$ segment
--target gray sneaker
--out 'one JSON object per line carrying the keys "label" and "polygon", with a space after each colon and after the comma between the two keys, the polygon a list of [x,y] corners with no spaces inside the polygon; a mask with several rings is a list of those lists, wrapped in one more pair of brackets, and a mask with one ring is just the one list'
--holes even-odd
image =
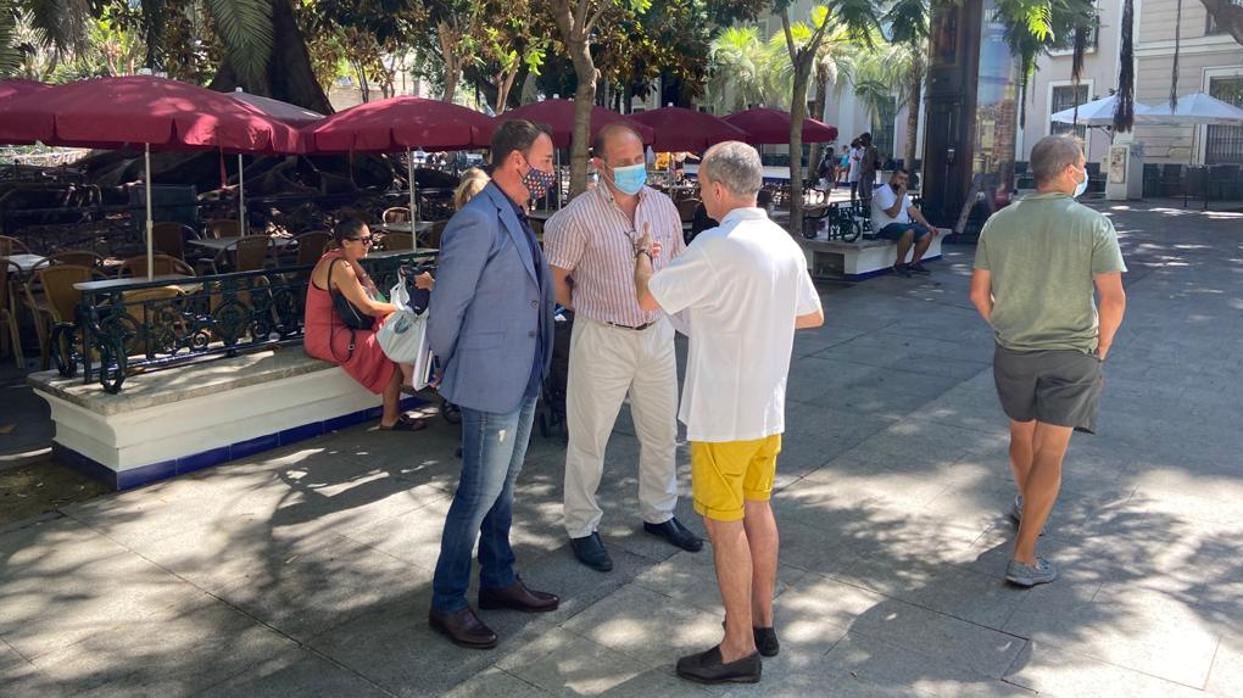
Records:
{"label": "gray sneaker", "polygon": [[1019,586],[1028,588],[1054,581],[1058,575],[1056,566],[1043,558],[1037,558],[1035,565],[1026,565],[1014,559],[1009,561],[1005,578],[1007,582]]}
{"label": "gray sneaker", "polygon": [[1021,523],[1022,516],[1023,502],[1022,495],[1016,495],[1009,513],[1010,518],[1017,524]]}

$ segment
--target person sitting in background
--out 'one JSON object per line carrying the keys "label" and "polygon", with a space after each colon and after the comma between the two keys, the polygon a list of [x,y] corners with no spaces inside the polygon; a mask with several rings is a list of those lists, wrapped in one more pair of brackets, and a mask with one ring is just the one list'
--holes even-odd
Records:
{"label": "person sitting in background", "polygon": [[455,210],[460,210],[472,199],[486,187],[490,179],[482,169],[473,167],[466,170],[462,175],[461,180],[453,195],[453,203]]}
{"label": "person sitting in background", "polygon": [[[312,357],[340,365],[352,378],[372,392],[382,395],[383,402],[380,429],[391,431],[416,431],[425,427],[428,421],[412,419],[399,411],[399,403],[403,371],[385,355],[376,339],[376,334],[383,319],[399,309],[393,304],[377,300],[380,292],[359,262],[370,250],[373,240],[369,227],[359,218],[346,218],[333,228],[333,248],[325,253],[312,271],[307,290],[304,324],[304,350]],[[360,316],[374,319],[369,329],[355,329],[346,325],[334,306],[343,302]],[[419,288],[431,288],[431,276],[424,273],[417,281]]]}
{"label": "person sitting in background", "polygon": [[[907,191],[909,174],[906,169],[898,168],[893,173],[888,183],[877,188],[871,201],[871,216],[872,226],[879,238],[893,240],[897,245],[897,255],[893,268],[895,273],[909,278],[913,273],[926,274],[930,273],[921,263],[922,258],[938,232],[913,204]],[[905,263],[913,242],[915,247],[910,264]]]}

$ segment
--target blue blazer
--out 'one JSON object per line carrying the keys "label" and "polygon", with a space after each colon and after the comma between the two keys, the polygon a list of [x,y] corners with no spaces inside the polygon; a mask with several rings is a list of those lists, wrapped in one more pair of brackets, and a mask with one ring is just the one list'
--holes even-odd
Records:
{"label": "blue blazer", "polygon": [[436,282],[429,305],[428,333],[431,346],[444,372],[438,392],[448,401],[465,408],[502,414],[516,410],[524,398],[536,357],[538,331],[543,327],[543,355],[540,359],[546,374],[552,358],[554,297],[553,284],[547,262],[536,267],[525,234],[507,195],[494,183],[489,183],[484,190],[453,216],[442,233]]}

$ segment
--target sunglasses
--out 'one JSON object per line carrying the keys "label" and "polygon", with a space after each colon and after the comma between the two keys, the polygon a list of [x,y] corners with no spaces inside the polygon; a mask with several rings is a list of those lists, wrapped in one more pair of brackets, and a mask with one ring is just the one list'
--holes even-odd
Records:
{"label": "sunglasses", "polygon": [[365,245],[371,245],[374,241],[372,236],[364,236],[362,237],[346,238],[351,241],[360,242]]}

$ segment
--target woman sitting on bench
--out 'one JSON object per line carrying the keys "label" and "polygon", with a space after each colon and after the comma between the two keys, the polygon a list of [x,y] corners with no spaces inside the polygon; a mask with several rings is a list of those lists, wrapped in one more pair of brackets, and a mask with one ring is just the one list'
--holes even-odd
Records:
{"label": "woman sitting on bench", "polygon": [[[413,419],[399,411],[399,400],[403,379],[403,370],[385,355],[376,339],[376,333],[384,318],[398,310],[397,306],[376,299],[380,295],[374,283],[358,261],[368,253],[372,243],[372,235],[367,225],[356,217],[339,222],[333,230],[333,248],[326,252],[312,271],[306,297],[304,327],[304,349],[309,356],[339,365],[355,380],[372,392],[384,396],[380,429],[392,431],[417,431],[427,425],[427,420]],[[419,288],[429,288],[434,284],[431,275],[423,274],[415,280]]]}

